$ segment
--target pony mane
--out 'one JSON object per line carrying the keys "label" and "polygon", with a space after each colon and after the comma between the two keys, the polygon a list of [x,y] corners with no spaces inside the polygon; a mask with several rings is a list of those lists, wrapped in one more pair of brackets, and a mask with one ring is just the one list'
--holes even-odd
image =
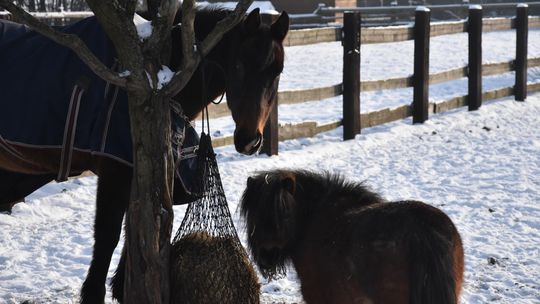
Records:
{"label": "pony mane", "polygon": [[[329,206],[333,206],[337,204],[350,204],[357,207],[361,204],[367,204],[380,203],[385,201],[380,195],[374,192],[363,182],[354,182],[346,179],[342,174],[332,173],[327,171],[317,172],[305,170],[276,170],[265,172],[258,172],[254,179],[262,179],[271,184],[278,182],[283,176],[294,176],[296,183],[296,188],[299,195],[312,197],[317,199],[310,201],[313,203],[318,203],[320,207]],[[336,200],[336,198],[346,198],[350,198],[347,200]]]}

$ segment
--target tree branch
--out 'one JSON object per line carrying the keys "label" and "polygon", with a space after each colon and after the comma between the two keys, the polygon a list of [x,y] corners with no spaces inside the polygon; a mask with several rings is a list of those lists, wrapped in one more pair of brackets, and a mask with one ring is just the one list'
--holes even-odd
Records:
{"label": "tree branch", "polygon": [[[154,52],[154,58],[161,58],[165,62],[169,62],[170,55],[170,35],[171,29],[178,7],[178,0],[148,0],[148,6],[155,6],[154,12],[150,11],[153,29],[150,37],[146,39],[143,48],[145,52]],[[168,45],[169,47],[163,47]]]}
{"label": "tree branch", "polygon": [[125,1],[121,4],[116,0],[87,0],[86,2],[93,12],[115,47],[119,59],[123,67],[131,72],[129,77],[131,86],[128,88],[133,92],[138,92],[142,94],[151,90],[144,64],[144,55],[142,49],[142,45],[135,26],[133,22],[134,13],[132,2],[136,0],[129,0],[129,3]]}
{"label": "tree branch", "polygon": [[[193,26],[195,15],[193,7],[194,5],[194,0],[184,0],[182,4],[182,33],[183,57],[180,69],[168,84],[163,90],[164,96],[175,96],[182,90],[191,78],[201,60],[201,56],[194,51],[195,42]],[[221,40],[224,35],[241,21],[250,5],[252,4],[253,0],[240,0],[237,5],[234,11],[218,23],[212,31],[204,40],[200,46],[200,52],[202,56],[206,56],[215,45]]]}
{"label": "tree branch", "polygon": [[73,50],[78,57],[97,75],[104,80],[118,86],[125,88],[129,87],[130,84],[126,78],[122,77],[104,65],[92,52],[78,36],[71,34],[66,34],[56,30],[35,18],[27,12],[13,4],[11,0],[0,0],[0,7],[4,8],[14,15],[17,19],[37,32],[58,43]]}
{"label": "tree branch", "polygon": [[86,0],[88,5],[94,13],[97,18],[114,45],[119,57],[127,69],[136,69],[138,65],[134,62],[131,62],[126,55],[131,55],[134,51],[141,55],[139,59],[143,57],[140,51],[140,45],[137,31],[133,22],[134,12],[129,12],[116,0],[109,0],[105,1],[99,0]]}

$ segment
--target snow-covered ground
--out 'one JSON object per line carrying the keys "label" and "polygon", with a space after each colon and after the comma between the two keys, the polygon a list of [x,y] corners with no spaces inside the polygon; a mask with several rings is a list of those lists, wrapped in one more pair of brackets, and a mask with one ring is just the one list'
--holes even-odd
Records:
{"label": "snow-covered ground", "polygon": [[[526,102],[516,102],[509,98],[484,104],[479,111],[468,112],[463,108],[432,116],[424,125],[414,125],[407,119],[364,130],[353,140],[343,142],[341,128],[310,138],[281,142],[279,155],[270,157],[263,155],[248,157],[237,154],[231,146],[216,149],[228,201],[241,237],[245,241],[242,221],[238,218],[237,205],[245,185],[246,178],[255,171],[279,168],[298,168],[338,172],[355,181],[363,181],[390,200],[415,199],[424,201],[440,208],[452,218],[463,238],[466,256],[466,275],[462,303],[540,303],[540,135],[540,93],[530,95]],[[87,177],[59,184],[49,184],[27,198],[27,203],[16,205],[10,215],[0,213],[0,303],[20,303],[26,299],[39,303],[75,303],[91,257],[96,177]],[[317,63],[322,60],[330,64],[334,55],[341,61],[341,48],[323,45],[319,51],[304,49],[288,48],[287,63],[282,83],[282,88],[302,88],[322,86],[339,82],[340,63],[319,73]],[[399,47],[397,43],[365,46],[372,49],[373,64],[363,63],[364,80],[404,76],[412,71],[412,45]],[[261,279],[263,303],[302,303],[297,277],[292,269],[285,278],[270,283]],[[463,65],[466,59],[458,49],[466,48],[466,35],[455,35],[432,50],[431,67],[436,71]],[[491,45],[485,42],[484,57],[491,62],[510,60],[514,51],[511,46],[512,32],[501,32]],[[316,121],[339,114],[327,111],[327,101],[323,106],[315,102],[296,107],[280,107],[280,114],[301,120],[313,108],[319,111]],[[385,105],[409,102],[410,98],[395,90],[375,93],[364,104],[371,102]],[[530,31],[530,57],[540,56],[540,31]],[[467,83],[458,81],[447,84],[439,90],[462,94]],[[180,223],[186,207],[175,207],[175,231]],[[297,58],[302,58],[312,72],[304,75]],[[539,81],[540,73],[532,71],[528,81]],[[513,82],[508,78],[497,85],[508,86]],[[487,51],[498,51],[498,56],[488,57]],[[117,249],[112,265],[116,264],[120,253]],[[291,83],[296,78],[304,79],[302,83]],[[363,49],[364,61],[369,52]],[[389,58],[391,54],[404,61]],[[217,119],[210,125],[215,129]]]}

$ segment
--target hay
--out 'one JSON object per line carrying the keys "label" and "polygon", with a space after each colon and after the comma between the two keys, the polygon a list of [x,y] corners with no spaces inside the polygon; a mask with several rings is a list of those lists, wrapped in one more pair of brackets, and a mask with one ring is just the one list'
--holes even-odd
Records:
{"label": "hay", "polygon": [[254,269],[241,245],[239,248],[233,236],[224,236],[214,237],[204,231],[188,233],[173,244],[171,265],[172,269],[171,274],[172,283],[171,288],[172,293],[171,298],[173,304],[209,304],[213,303],[234,304],[259,304],[260,286]]}

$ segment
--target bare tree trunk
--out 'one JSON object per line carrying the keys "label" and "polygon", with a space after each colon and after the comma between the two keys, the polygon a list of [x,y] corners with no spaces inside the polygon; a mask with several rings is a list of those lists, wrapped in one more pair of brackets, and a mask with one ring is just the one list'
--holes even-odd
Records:
{"label": "bare tree trunk", "polygon": [[170,241],[172,230],[173,211],[172,209],[173,161],[170,148],[170,121],[169,102],[162,97],[154,94],[148,98],[130,95],[130,109],[136,173],[132,182],[131,200],[126,220],[127,270],[125,287],[130,287],[125,293],[125,303],[169,303],[169,269]]}

